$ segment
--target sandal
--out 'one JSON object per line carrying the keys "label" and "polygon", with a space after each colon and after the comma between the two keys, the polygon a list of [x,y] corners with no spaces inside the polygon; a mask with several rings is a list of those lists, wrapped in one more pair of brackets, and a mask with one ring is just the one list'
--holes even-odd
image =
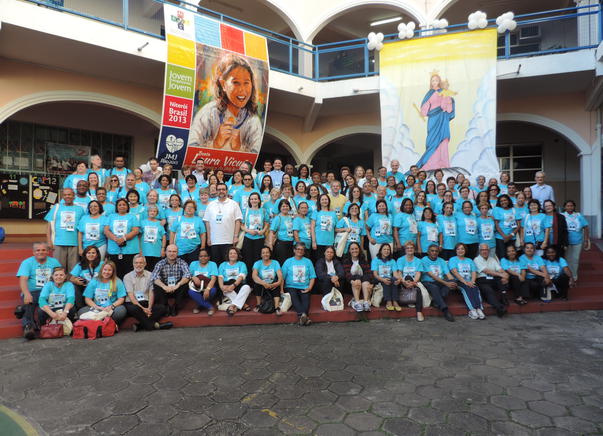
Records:
{"label": "sandal", "polygon": [[246,304],[242,307],[242,309],[240,310],[246,311],[248,312],[252,310],[250,306]]}
{"label": "sandal", "polygon": [[214,316],[212,315],[216,312],[215,311],[214,309],[210,309],[209,311],[208,309],[207,315],[210,316]]}
{"label": "sandal", "polygon": [[194,314],[199,314],[200,312],[199,308],[194,308],[192,312]]}
{"label": "sandal", "polygon": [[236,312],[236,306],[232,305],[231,307],[230,305],[226,311],[226,312],[229,317],[232,317]]}
{"label": "sandal", "polygon": [[386,305],[386,309],[389,311],[394,311],[394,309],[395,311],[394,306],[390,305]]}
{"label": "sandal", "polygon": [[282,315],[281,312],[280,308],[276,308],[275,310],[275,314],[276,316],[280,316]]}
{"label": "sandal", "polygon": [[400,306],[394,306],[394,310],[398,312],[401,312],[402,311],[402,307]]}
{"label": "sandal", "polygon": [[255,306],[253,310],[253,311],[257,313],[258,311],[259,313],[259,306]]}

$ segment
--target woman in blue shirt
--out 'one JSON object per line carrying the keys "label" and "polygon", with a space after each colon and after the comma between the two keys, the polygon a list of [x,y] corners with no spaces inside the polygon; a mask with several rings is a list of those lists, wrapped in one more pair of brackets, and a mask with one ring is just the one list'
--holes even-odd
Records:
{"label": "woman in blue shirt", "polygon": [[233,195],[233,200],[239,204],[241,211],[244,215],[246,210],[248,206],[248,201],[252,193],[259,193],[259,191],[253,187],[253,178],[250,173],[243,176],[243,187],[237,190]]}
{"label": "woman in blue shirt", "polygon": [[200,313],[200,308],[208,309],[208,316],[212,316],[215,312],[212,302],[218,294],[217,280],[218,274],[218,268],[215,262],[211,261],[209,253],[206,249],[199,249],[199,261],[193,261],[190,265],[191,281],[189,286],[188,295],[197,305],[193,310],[194,315]]}
{"label": "woman in blue shirt", "polygon": [[457,229],[456,218],[453,214],[453,203],[445,203],[443,206],[443,213],[437,216],[437,221],[441,235],[441,246],[440,257],[447,261],[456,254],[455,249],[457,242]]}
{"label": "woman in blue shirt", "polygon": [[156,205],[159,211],[157,218],[165,227],[166,221],[166,216],[162,206],[158,202],[158,194],[156,190],[152,189],[147,194],[147,199],[146,203],[147,210],[150,205]]}
{"label": "woman in blue shirt", "polygon": [[78,311],[79,316],[91,310],[99,311],[112,310],[111,316],[118,325],[126,317],[127,311],[123,304],[126,296],[126,290],[122,281],[117,276],[117,269],[115,263],[109,260],[103,263],[99,276],[91,281],[87,286],[84,292],[85,302],[87,306]]}
{"label": "woman in blue shirt", "polygon": [[376,201],[375,205],[376,213],[372,213],[368,218],[366,225],[366,229],[369,242],[369,249],[372,258],[375,258],[380,251],[382,245],[386,244],[390,246],[390,252],[393,252],[393,218],[389,213],[387,201],[382,199]]}
{"label": "woman in blue shirt", "polygon": [[[415,250],[415,244],[408,240],[404,245],[404,249],[405,255],[399,258],[396,263],[397,267],[394,274],[401,287],[408,289],[417,288],[422,274],[422,264],[421,260],[414,256]],[[415,304],[417,321],[421,322],[424,321],[424,316],[422,312],[423,304],[422,292],[418,289],[416,293],[416,300]]]}
{"label": "woman in blue shirt", "polygon": [[428,246],[435,245],[442,246],[443,238],[438,225],[432,208],[426,207],[423,212],[421,221],[417,223],[417,250],[420,257],[427,255]]}
{"label": "woman in blue shirt", "polygon": [[139,221],[145,214],[145,208],[140,202],[140,195],[136,190],[132,189],[127,192],[126,197],[128,201],[130,208],[130,213],[136,216]]}
{"label": "woman in blue shirt", "polygon": [[[490,214],[490,203],[482,203],[478,206],[480,214],[477,218],[479,240],[479,244],[486,243],[489,247],[489,256],[496,256],[496,241],[495,237],[496,225],[495,221]],[[502,257],[498,258],[502,260]]]}
{"label": "woman in blue shirt", "polygon": [[316,259],[324,258],[324,252],[326,248],[333,245],[335,237],[335,227],[338,221],[336,212],[330,210],[330,197],[323,193],[319,198],[318,210],[312,215],[312,235],[314,255]]}
{"label": "woman in blue shirt", "polygon": [[401,311],[401,308],[398,302],[399,298],[398,281],[394,274],[397,270],[397,265],[394,259],[393,260],[391,246],[388,244],[382,244],[380,247],[378,252],[371,262],[371,268],[374,278],[382,285],[384,299],[386,303],[386,309],[389,311]]}
{"label": "woman in blue shirt", "polygon": [[242,171],[238,170],[233,173],[233,174],[231,178],[226,184],[228,188],[228,193],[231,198],[233,198],[233,197],[238,190],[243,188],[243,176]]}
{"label": "woman in blue shirt", "polygon": [[347,215],[349,210],[349,207],[353,204],[357,204],[361,209],[363,202],[363,196],[361,188],[357,186],[354,186],[348,190],[348,200],[344,206],[343,213]]}
{"label": "woman in blue shirt", "polygon": [[109,259],[113,261],[117,268],[116,273],[118,277],[122,278],[128,272],[132,270],[132,266],[133,256],[139,252],[139,222],[135,215],[129,214],[129,205],[126,199],[119,199],[116,204],[116,208],[117,212],[108,217],[105,223],[104,232],[108,240],[108,246],[107,251]]}
{"label": "woman in blue shirt", "polygon": [[252,270],[252,277],[254,284],[254,293],[256,297],[256,306],[254,311],[258,312],[264,294],[266,298],[272,298],[274,302],[275,312],[277,316],[281,316],[280,307],[280,294],[283,278],[281,268],[279,263],[271,258],[272,252],[269,247],[265,246],[261,250],[261,258],[254,263]]}
{"label": "woman in blue shirt", "polygon": [[178,193],[172,187],[172,180],[170,176],[164,174],[158,178],[158,182],[160,187],[156,190],[158,197],[158,203],[165,211],[169,206],[169,200],[172,195]]}
{"label": "woman in blue shirt", "polygon": [[251,271],[254,263],[260,256],[262,248],[265,244],[265,236],[268,230],[270,221],[266,210],[261,207],[261,200],[259,192],[252,192],[247,199],[247,204],[243,216],[243,220],[241,229],[244,233],[244,237],[242,245],[242,254],[246,264],[248,271]]}
{"label": "woman in blue shirt", "polygon": [[406,198],[401,202],[400,212],[395,215],[394,220],[394,236],[395,246],[394,251],[399,252],[406,242],[410,241],[416,244],[417,240],[418,226],[414,214],[414,205],[411,199]]}
{"label": "woman in blue shirt", "polygon": [[489,186],[488,190],[489,200],[490,203],[492,208],[495,208],[497,204],[498,200],[498,196],[500,195],[500,191],[499,187],[495,184],[490,186]]}
{"label": "woman in blue shirt", "polygon": [[303,201],[298,204],[298,214],[293,221],[293,234],[295,243],[303,243],[307,248],[306,257],[310,257],[310,247],[312,247],[312,222],[308,214],[309,209],[306,201]]}
{"label": "woman in blue shirt", "polygon": [[568,288],[575,286],[572,272],[568,266],[568,264],[564,258],[559,256],[557,249],[551,246],[545,250],[544,263],[548,274],[552,283],[556,288],[558,293],[558,297],[564,300],[568,300]]}
{"label": "woman in blue shirt", "polygon": [[478,254],[478,245],[479,238],[477,224],[477,218],[473,212],[473,205],[469,200],[462,203],[462,212],[456,214],[457,228],[458,235],[457,238],[458,242],[462,242],[466,247],[466,256],[473,260]]}
{"label": "woman in blue shirt", "polygon": [[38,319],[41,326],[50,320],[61,322],[68,318],[74,322],[75,310],[75,291],[72,283],[66,281],[66,272],[64,267],[54,267],[51,278],[42,288],[38,301]]}
{"label": "woman in blue shirt", "polygon": [[109,176],[108,187],[106,194],[107,201],[111,203],[115,204],[118,198],[119,189],[120,187],[120,183],[119,178],[115,175]]}
{"label": "woman in blue shirt", "polygon": [[364,236],[366,235],[366,231],[364,223],[360,216],[360,207],[356,204],[352,204],[348,209],[347,216],[340,219],[337,223],[335,230],[337,234],[335,240],[335,245],[337,245],[338,240],[337,235],[347,231],[349,232],[345,248],[344,249],[344,254],[347,254],[351,243],[357,243],[362,247],[364,244]]}
{"label": "woman in blue shirt", "polygon": [[157,218],[159,211],[158,207],[154,204],[147,207],[148,218],[142,220],[140,224],[140,231],[141,251],[146,260],[146,268],[152,272],[155,266],[165,255],[165,249],[167,245],[167,235],[164,227]]}
{"label": "woman in blue shirt", "polygon": [[196,202],[189,200],[184,204],[184,215],[174,222],[170,236],[170,243],[178,246],[179,252],[179,256],[188,264],[198,259],[200,248],[205,248],[206,238],[206,230],[204,222],[196,214]]}
{"label": "woman in blue shirt", "polygon": [[311,320],[308,316],[310,305],[310,293],[314,285],[316,278],[315,270],[312,261],[304,256],[306,249],[303,243],[296,243],[294,250],[294,256],[287,259],[282,266],[283,283],[282,288],[282,292],[286,292],[290,294],[293,306],[298,316],[298,321],[300,326],[307,326],[311,324]]}
{"label": "woman in blue shirt", "polygon": [[503,270],[509,274],[509,284],[516,298],[514,301],[519,305],[525,305],[530,295],[530,291],[526,279],[526,265],[518,259],[517,250],[514,246],[508,246],[506,250],[506,257],[501,259],[501,266]]}
{"label": "woman in blue shirt", "polygon": [[169,203],[169,207],[163,211],[166,219],[166,223],[167,231],[169,232],[173,231],[173,225],[183,214],[182,202],[180,197],[177,193],[170,196]]}
{"label": "woman in blue shirt", "polygon": [[428,207],[427,199],[426,195],[424,191],[421,191],[416,194],[414,204],[414,210],[415,218],[416,220],[420,220],[422,216],[422,214],[425,208]]}
{"label": "woman in blue shirt", "polygon": [[305,182],[301,181],[300,181],[295,184],[295,189],[296,195],[295,193],[294,199],[296,206],[300,206],[299,205],[302,201],[305,202],[307,198],[307,186]]}
{"label": "woman in blue shirt", "polygon": [[497,204],[492,213],[496,226],[496,232],[495,236],[496,240],[496,254],[500,259],[505,255],[507,246],[515,244],[515,238],[518,230],[517,219],[511,199],[507,194],[503,194],[498,197]]}
{"label": "woman in blue shirt", "polygon": [[191,200],[195,202],[195,203],[199,203],[199,186],[197,186],[197,180],[195,176],[190,174],[185,177],[184,181],[185,181],[184,185],[180,184],[180,196],[183,201]]}
{"label": "woman in blue shirt", "polygon": [[536,248],[534,244],[528,241],[524,246],[524,253],[519,259],[526,269],[526,280],[531,296],[540,297],[541,299],[545,298],[545,287],[551,284],[550,278],[547,271],[542,257],[536,255]]}
{"label": "woman in blue shirt", "polygon": [[84,306],[83,292],[88,283],[94,278],[98,277],[101,265],[101,257],[99,249],[95,246],[92,245],[85,248],[81,257],[81,261],[74,267],[70,273],[70,280],[75,286],[75,307],[77,311]]}
{"label": "woman in blue shirt", "polygon": [[326,193],[324,189],[321,185],[313,184],[308,187],[308,194],[306,202],[307,202],[309,210],[308,215],[310,216],[317,210],[318,206],[319,198],[322,193]]}
{"label": "woman in blue shirt", "polygon": [[100,202],[93,200],[88,205],[88,214],[82,216],[77,225],[79,254],[82,255],[84,249],[90,246],[94,246],[98,248],[101,254],[101,258],[104,258],[107,248],[107,240],[104,234],[104,229],[106,218],[103,214],[104,210]]}
{"label": "woman in blue shirt", "polygon": [[574,281],[578,280],[578,270],[581,252],[583,248],[587,251],[591,249],[591,243],[589,235],[589,228],[588,223],[582,215],[576,211],[576,203],[572,200],[567,200],[564,205],[564,210],[563,214],[566,220],[568,232],[568,244],[565,255],[569,268],[572,272]]}
{"label": "woman in blue shirt", "polygon": [[[541,213],[540,203],[537,200],[531,199],[528,204],[529,213],[524,218],[522,225],[522,236],[521,238],[524,244],[531,243],[540,251],[544,250],[548,244],[549,239],[550,227],[546,227],[548,221],[545,214]],[[536,253],[540,256],[543,253]]]}
{"label": "woman in blue shirt", "polygon": [[457,255],[450,259],[448,264],[450,271],[455,278],[459,286],[468,310],[468,317],[474,320],[481,319],[486,319],[483,310],[482,300],[479,287],[476,284],[477,269],[472,259],[465,257],[466,251],[466,247],[464,243],[457,243],[455,250]]}
{"label": "woman in blue shirt", "polygon": [[259,190],[263,204],[270,200],[270,195],[274,187],[273,186],[272,180],[271,176],[267,175],[266,175],[262,178]]}
{"label": "woman in blue shirt", "polygon": [[228,249],[227,260],[220,264],[218,271],[218,282],[224,296],[232,302],[227,309],[228,316],[233,316],[239,310],[249,311],[250,309],[246,302],[251,290],[250,286],[246,282],[248,272],[245,264],[241,261],[241,257],[239,249],[232,247]]}
{"label": "woman in blue shirt", "polygon": [[278,202],[278,209],[280,213],[273,218],[270,225],[271,239],[269,246],[273,249],[274,255],[279,264],[282,264],[290,257],[292,250],[294,238],[293,233],[293,218],[289,215],[290,209],[290,204],[288,200],[283,199]]}

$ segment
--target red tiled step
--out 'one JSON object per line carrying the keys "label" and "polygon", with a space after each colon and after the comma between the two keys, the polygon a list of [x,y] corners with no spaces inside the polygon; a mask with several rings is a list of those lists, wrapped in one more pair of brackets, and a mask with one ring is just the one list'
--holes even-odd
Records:
{"label": "red tiled step", "polygon": [[23,332],[21,321],[13,317],[10,319],[4,319],[0,320],[0,339],[14,338],[22,336]]}
{"label": "red tiled step", "polygon": [[[20,291],[18,286],[13,285],[9,285],[5,286],[0,284],[0,301],[5,301],[14,300],[15,298],[19,298],[20,294]],[[2,319],[1,317],[0,320]]]}
{"label": "red tiled step", "polygon": [[14,276],[18,270],[21,261],[16,259],[12,260],[0,259],[0,273],[12,273]]}
{"label": "red tiled step", "polygon": [[14,317],[14,310],[17,305],[21,304],[21,299],[10,300],[0,301],[0,320],[6,320],[10,319]]}

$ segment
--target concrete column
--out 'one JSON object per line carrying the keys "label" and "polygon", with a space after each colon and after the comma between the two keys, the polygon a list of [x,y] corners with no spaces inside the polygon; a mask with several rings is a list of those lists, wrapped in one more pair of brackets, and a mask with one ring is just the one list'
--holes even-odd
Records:
{"label": "concrete column", "polygon": [[[578,32],[578,45],[581,46],[595,45],[599,43],[599,34],[598,30],[599,22],[599,14],[593,14],[591,15],[586,15],[578,17],[578,22],[577,26]],[[578,9],[578,13],[593,12],[597,11],[598,0],[575,0],[576,5],[580,7],[592,5],[592,8]]]}

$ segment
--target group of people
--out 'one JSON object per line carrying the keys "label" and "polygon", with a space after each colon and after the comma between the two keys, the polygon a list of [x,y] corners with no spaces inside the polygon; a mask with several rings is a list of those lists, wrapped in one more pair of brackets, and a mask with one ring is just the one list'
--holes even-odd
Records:
{"label": "group of people", "polygon": [[386,168],[371,169],[342,167],[340,172],[312,173],[307,165],[284,165],[280,159],[263,161],[263,171],[255,173],[248,161],[227,180],[222,170],[206,171],[202,157],[183,169],[177,179],[168,164],[161,168],[154,157],[142,168],[128,170],[124,156],[115,156],[113,169],[104,169],[99,156],[93,156],[90,163],[79,162],[75,173],[65,179],[60,202],[47,213],[47,242],[34,245],[34,256],[24,261],[18,273],[26,309],[23,321],[25,338],[35,338],[35,313],[38,306],[38,323],[51,319],[75,318],[89,310],[111,309],[113,319],[119,323],[128,315],[136,319],[135,329],[148,330],[171,327],[160,318],[177,315],[188,297],[196,303],[195,313],[205,310],[212,316],[218,304],[231,316],[240,310],[254,310],[246,302],[253,289],[256,299],[255,311],[263,299],[272,299],[278,316],[282,294],[288,293],[301,325],[310,325],[309,306],[312,291],[327,295],[333,288],[352,293],[351,307],[358,312],[369,311],[372,293],[380,286],[387,311],[401,311],[400,294],[406,290],[415,289],[414,307],[418,321],[424,321],[423,306],[430,304],[441,310],[448,321],[455,321],[446,304],[447,295],[456,289],[462,294],[470,319],[485,319],[483,299],[502,317],[510,300],[523,306],[531,297],[548,301],[551,294],[564,299],[576,281],[581,250],[590,248],[588,224],[570,199],[559,213],[552,188],[544,182],[545,173],[537,172],[534,186],[518,189],[506,172],[490,179],[477,175],[474,184],[462,174],[445,178],[443,170],[423,171],[414,165],[404,174],[395,160]]}

